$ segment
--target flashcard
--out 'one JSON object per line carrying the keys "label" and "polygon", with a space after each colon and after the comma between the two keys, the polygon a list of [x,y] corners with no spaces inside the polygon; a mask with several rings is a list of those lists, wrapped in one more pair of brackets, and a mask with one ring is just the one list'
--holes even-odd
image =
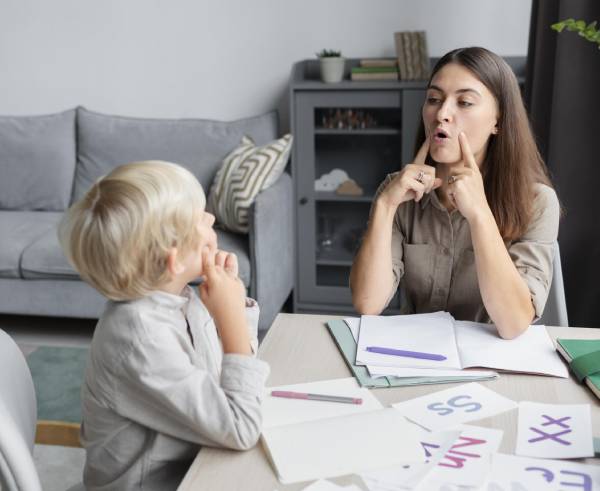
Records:
{"label": "flashcard", "polygon": [[503,434],[502,430],[493,429],[468,425],[463,425],[455,429],[461,430],[461,434],[451,447],[438,462],[435,467],[415,489],[420,490],[431,490],[441,488],[446,485],[455,485],[469,487],[477,487],[483,485],[491,469],[491,455],[497,452],[501,442]]}
{"label": "flashcard", "polygon": [[321,479],[316,481],[310,485],[302,489],[302,491],[361,491],[359,487],[353,484],[346,486],[339,485],[330,481]]}
{"label": "flashcard", "polygon": [[566,461],[528,458],[502,454],[493,454],[492,459],[492,471],[489,479],[482,491],[527,491],[531,490],[540,491],[591,491],[600,489],[600,466],[588,465]]}
{"label": "flashcard", "polygon": [[460,424],[481,419],[514,409],[518,406],[514,401],[502,396],[478,383],[474,382],[391,405],[409,419],[432,432],[454,427]]}
{"label": "flashcard", "polygon": [[575,458],[590,457],[594,455],[590,408],[589,404],[577,405],[560,405],[529,402],[520,402],[519,409],[517,442],[515,454],[519,455],[544,458]]}
{"label": "flashcard", "polygon": [[445,431],[434,433],[429,432],[419,428],[421,434],[421,443],[424,455],[427,460],[423,463],[413,463],[402,465],[361,473],[360,476],[368,487],[370,491],[380,491],[395,490],[399,488],[407,488],[411,489],[428,474],[451,448],[461,434],[459,430]]}

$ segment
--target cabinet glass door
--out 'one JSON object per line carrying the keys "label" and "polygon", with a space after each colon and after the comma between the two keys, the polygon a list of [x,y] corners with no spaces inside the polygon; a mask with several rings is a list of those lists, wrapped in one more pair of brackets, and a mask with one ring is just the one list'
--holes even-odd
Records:
{"label": "cabinet glass door", "polygon": [[[358,92],[327,92],[297,93],[295,108],[297,123],[303,130],[297,133],[295,175],[297,189],[298,231],[297,237],[299,298],[303,303],[328,304],[330,308],[337,304],[351,310],[351,297],[348,285],[351,264],[367,224],[370,207],[377,188],[387,174],[400,170],[402,159],[401,139],[403,128],[400,91]],[[395,299],[390,308],[399,308]]]}

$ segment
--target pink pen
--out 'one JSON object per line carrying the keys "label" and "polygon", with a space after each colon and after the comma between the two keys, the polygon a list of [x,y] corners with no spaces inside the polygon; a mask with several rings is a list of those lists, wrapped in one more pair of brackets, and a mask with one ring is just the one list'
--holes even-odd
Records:
{"label": "pink pen", "polygon": [[299,392],[287,391],[280,391],[276,390],[271,392],[271,396],[277,397],[298,399],[324,401],[354,404],[362,404],[363,401],[362,398],[357,398],[340,396],[319,394],[303,393]]}

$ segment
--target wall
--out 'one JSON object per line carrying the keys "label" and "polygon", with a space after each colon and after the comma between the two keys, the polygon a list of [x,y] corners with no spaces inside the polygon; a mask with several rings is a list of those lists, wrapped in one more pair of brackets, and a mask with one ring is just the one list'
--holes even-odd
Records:
{"label": "wall", "polygon": [[210,2],[199,0],[0,0],[0,114],[37,114],[57,111],[79,105],[103,112],[136,116],[177,117],[200,117],[230,120],[279,108],[282,115],[283,129],[287,128],[287,82],[293,61],[311,57],[322,48],[340,48],[347,57],[394,56],[393,32],[400,30],[427,30],[430,55],[439,56],[452,48],[468,45],[482,45],[503,55],[526,55],[531,0],[456,0],[449,2],[434,0],[300,0],[223,0]]}

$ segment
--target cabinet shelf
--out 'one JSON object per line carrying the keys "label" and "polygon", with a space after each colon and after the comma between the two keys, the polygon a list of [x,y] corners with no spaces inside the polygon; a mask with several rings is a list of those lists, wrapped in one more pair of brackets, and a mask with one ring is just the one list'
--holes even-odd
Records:
{"label": "cabinet shelf", "polygon": [[346,195],[340,195],[333,192],[329,192],[315,191],[313,195],[315,201],[326,201],[349,202],[358,202],[371,203],[374,197],[374,193],[368,193],[360,196]]}
{"label": "cabinet shelf", "polygon": [[322,266],[326,266],[345,267],[350,268],[354,262],[352,260],[332,259],[318,257],[315,264]]}
{"label": "cabinet shelf", "polygon": [[349,251],[345,250],[338,249],[334,249],[326,252],[324,251],[317,253],[316,262],[317,265],[328,266],[351,267],[353,263],[353,256]]}
{"label": "cabinet shelf", "polygon": [[376,128],[354,129],[339,129],[319,128],[315,129],[315,135],[342,135],[346,136],[351,135],[363,136],[382,135],[400,135],[401,131],[400,129],[391,127],[378,127]]}

